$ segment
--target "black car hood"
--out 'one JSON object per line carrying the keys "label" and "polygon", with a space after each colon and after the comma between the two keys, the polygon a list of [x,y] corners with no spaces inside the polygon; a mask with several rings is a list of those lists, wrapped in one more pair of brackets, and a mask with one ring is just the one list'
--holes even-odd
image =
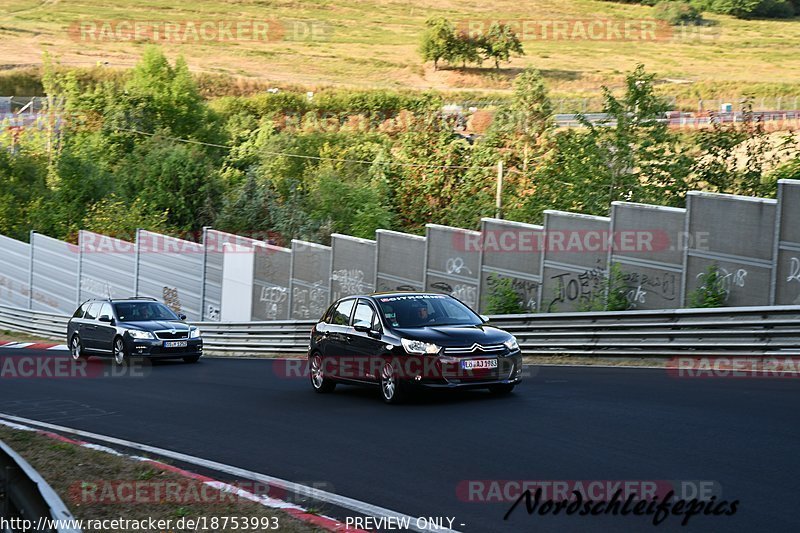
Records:
{"label": "black car hood", "polygon": [[461,346],[470,346],[475,343],[483,345],[499,344],[513,337],[510,334],[500,329],[484,325],[464,325],[460,326],[430,326],[415,328],[392,328],[396,333],[405,338],[433,343],[442,346],[450,347]]}
{"label": "black car hood", "polygon": [[168,331],[173,329],[181,332],[189,330],[190,326],[182,322],[164,321],[137,321],[135,322],[120,322],[119,326],[131,329],[138,329],[152,332],[155,331],[167,330]]}

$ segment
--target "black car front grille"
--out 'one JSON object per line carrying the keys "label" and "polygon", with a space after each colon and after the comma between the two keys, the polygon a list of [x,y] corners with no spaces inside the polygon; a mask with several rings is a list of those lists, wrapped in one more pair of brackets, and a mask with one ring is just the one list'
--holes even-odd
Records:
{"label": "black car front grille", "polygon": [[491,355],[503,355],[507,350],[504,344],[484,345],[486,346],[476,343],[470,346],[454,347],[446,347],[444,351],[445,355],[457,356],[480,355],[484,354]]}
{"label": "black car front grille", "polygon": [[163,330],[154,332],[158,339],[165,340],[188,339],[188,331],[181,331]]}

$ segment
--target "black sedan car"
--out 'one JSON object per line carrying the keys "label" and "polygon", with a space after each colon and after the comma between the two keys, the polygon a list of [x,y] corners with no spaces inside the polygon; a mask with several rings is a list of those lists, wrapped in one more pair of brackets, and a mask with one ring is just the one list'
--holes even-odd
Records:
{"label": "black sedan car", "polygon": [[187,317],[175,313],[165,305],[153,299],[145,298],[132,298],[123,300],[95,299],[87,301],[80,306],[69,321],[67,331],[67,340],[73,359],[77,360],[91,355],[112,356],[117,364],[127,365],[133,356],[157,359],[181,359],[189,363],[196,363],[202,355],[203,344],[199,329],[182,321]]}
{"label": "black sedan car", "polygon": [[333,303],[312,330],[308,357],[311,382],[315,391],[323,393],[333,391],[337,383],[379,385],[385,403],[398,403],[413,387],[450,389],[486,388],[497,394],[509,394],[521,380],[522,362],[521,352],[514,336],[504,331],[487,325],[486,320],[457,299],[445,294],[397,292],[346,297]]}

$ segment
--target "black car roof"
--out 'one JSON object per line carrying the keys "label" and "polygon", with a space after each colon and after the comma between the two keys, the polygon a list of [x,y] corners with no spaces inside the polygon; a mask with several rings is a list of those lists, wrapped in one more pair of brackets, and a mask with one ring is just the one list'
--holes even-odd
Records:
{"label": "black car roof", "polygon": [[367,298],[374,299],[380,297],[411,296],[427,296],[431,295],[444,296],[450,296],[446,294],[429,291],[384,291],[382,292],[377,292],[368,294],[352,295],[340,298],[342,300],[349,298]]}
{"label": "black car roof", "polygon": [[159,301],[155,298],[149,297],[131,297],[129,298],[120,298],[116,299],[108,298],[92,298],[87,300],[87,302],[124,302],[139,301],[146,302]]}

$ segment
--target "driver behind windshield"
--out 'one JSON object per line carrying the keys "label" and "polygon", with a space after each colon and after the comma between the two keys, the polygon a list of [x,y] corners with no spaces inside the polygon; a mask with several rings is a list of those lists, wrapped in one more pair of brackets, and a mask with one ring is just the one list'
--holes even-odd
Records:
{"label": "driver behind windshield", "polygon": [[411,305],[412,309],[412,316],[411,320],[415,326],[419,326],[434,323],[435,319],[432,314],[429,314],[427,305],[425,302],[417,301],[413,301]]}

